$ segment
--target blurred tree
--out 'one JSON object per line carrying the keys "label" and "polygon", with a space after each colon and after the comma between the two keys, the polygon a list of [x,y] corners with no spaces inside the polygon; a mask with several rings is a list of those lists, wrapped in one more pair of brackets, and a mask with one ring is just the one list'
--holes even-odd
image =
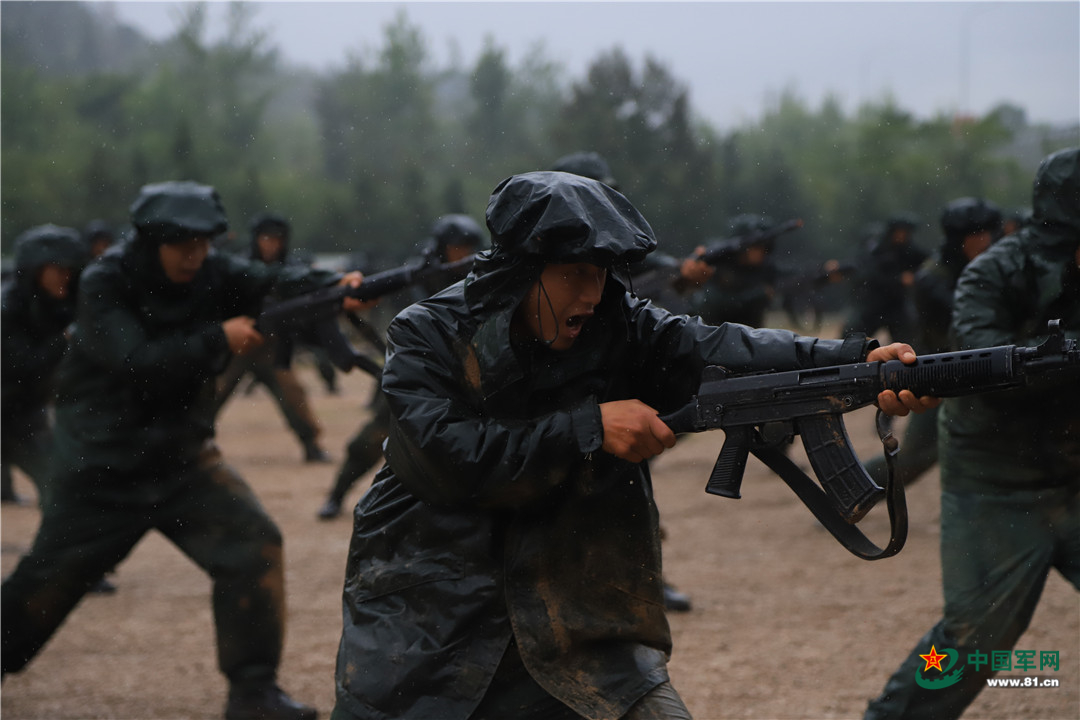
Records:
{"label": "blurred tree", "polygon": [[331,212],[320,231],[325,240],[363,237],[393,262],[404,258],[431,222],[429,201],[426,195],[442,164],[434,108],[433,76],[428,72],[425,44],[417,28],[409,25],[403,12],[384,28],[383,44],[369,68],[358,58],[353,58],[344,70],[331,74],[318,86],[316,108],[324,141],[325,173],[332,179],[350,187],[353,200],[361,210],[344,227],[327,224],[341,215]]}
{"label": "blurred tree", "polygon": [[572,84],[570,99],[565,103],[552,133],[561,155],[579,150],[596,150],[610,162],[621,189],[648,217],[666,252],[685,255],[705,237],[718,219],[714,212],[715,182],[712,153],[698,138],[690,118],[689,91],[669,73],[664,65],[647,56],[640,74],[620,47],[601,54],[588,68],[585,80]]}
{"label": "blurred tree", "polygon": [[185,4],[173,36],[158,44],[109,22],[104,3],[4,3],[0,57],[0,235],[5,253],[18,232],[45,221],[77,226],[99,216],[120,225],[139,185],[187,175],[219,187],[235,229],[244,227],[253,213],[269,209],[291,217],[298,248],[325,251],[368,250],[377,267],[403,261],[439,214],[463,211],[480,220],[491,188],[509,174],[547,167],[567,152],[591,149],[606,155],[623,190],[651,220],[665,251],[684,255],[705,238],[726,234],[728,218],[744,211],[805,219],[805,229],[785,245],[812,258],[852,256],[868,225],[898,210],[912,210],[924,220],[919,243],[936,242],[936,218],[944,202],[962,195],[982,195],[1007,208],[1027,206],[1034,167],[1046,153],[1077,142],[1077,129],[1030,125],[1022,109],[1004,103],[983,117],[917,119],[888,97],[845,115],[835,98],[811,109],[789,88],[770,101],[759,119],[722,133],[694,116],[690,92],[654,58],[633,59],[619,47],[597,55],[583,77],[572,78],[536,44],[513,66],[496,40],[488,37],[475,63],[433,67],[425,39],[402,11],[385,29],[380,46],[322,74],[285,68],[256,21],[257,4],[230,4],[227,33],[210,41],[205,5]]}

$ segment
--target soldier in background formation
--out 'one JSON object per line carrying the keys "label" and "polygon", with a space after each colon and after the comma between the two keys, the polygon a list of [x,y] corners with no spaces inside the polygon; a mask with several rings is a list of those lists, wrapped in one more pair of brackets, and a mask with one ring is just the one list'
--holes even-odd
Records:
{"label": "soldier in background formation", "polygon": [[315,710],[293,700],[276,685],[286,616],[281,533],[241,477],[227,464],[214,443],[214,381],[232,354],[245,354],[263,343],[253,319],[271,291],[286,297],[336,283],[360,284],[360,274],[344,276],[291,265],[258,263],[211,251],[211,239],[228,228],[224,209],[214,188],[187,181],[145,186],[131,208],[135,236],[90,265],[80,278],[80,299],[70,345],[58,369],[53,466],[39,529],[32,548],[2,585],[2,673],[17,672],[33,659],[100,575],[120,562],[149,530],[158,530],[211,576],[219,667],[229,680],[226,720],[314,720]]}
{"label": "soldier in background formation", "polygon": [[[734,257],[722,263],[704,268],[699,276],[704,279],[691,298],[691,311],[710,324],[734,322],[754,327],[764,326],[765,314],[773,300],[780,273],[773,257],[771,244],[753,243],[738,250]],[[745,237],[771,230],[777,224],[771,217],[755,214],[741,214],[731,219],[729,225],[730,237]],[[697,249],[698,256],[705,252],[706,246]]]}
{"label": "soldier in background formation", "polygon": [[[961,273],[968,263],[990,247],[1001,235],[1002,215],[998,207],[985,199],[965,197],[947,203],[940,217],[943,240],[937,249],[920,267],[915,276],[912,294],[916,313],[916,336],[913,345],[919,354],[948,352],[953,346],[951,323],[954,291]],[[914,482],[938,461],[937,407],[910,419],[894,463],[895,481],[908,485]],[[884,486],[888,472],[887,462],[883,454],[866,463],[867,472],[880,485]]]}
{"label": "soldier in background formation", "polygon": [[[317,515],[321,520],[329,520],[340,516],[345,496],[355,483],[383,458],[383,442],[386,438],[390,421],[389,410],[381,389],[377,382],[369,407],[371,415],[368,421],[347,444],[345,458],[336,476],[335,481]],[[460,261],[487,246],[486,235],[477,222],[466,215],[452,214],[440,218],[432,225],[430,236],[421,251],[422,262],[436,264]],[[434,295],[463,276],[446,270],[425,275],[417,292],[417,301]]]}
{"label": "soldier in background formation", "polygon": [[90,258],[77,230],[53,225],[42,225],[26,231],[15,242],[14,277],[3,287],[1,328],[3,365],[0,381],[2,388],[0,435],[2,439],[2,484],[0,498],[7,503],[21,502],[12,483],[11,466],[19,468],[36,486],[41,507],[46,503],[52,440],[48,411],[53,399],[53,374],[67,347],[66,329],[75,317],[78,276]]}
{"label": "soldier in background formation", "polygon": [[927,253],[913,244],[913,235],[918,223],[914,218],[906,215],[897,215],[888,220],[882,233],[870,240],[866,253],[858,261],[858,269],[853,290],[851,312],[842,335],[854,332],[862,332],[872,336],[882,329],[886,330],[891,338],[913,338],[913,312],[908,292],[914,283],[915,273],[927,257]]}
{"label": "soldier in background formation", "polygon": [[[245,376],[251,375],[269,391],[276,402],[290,429],[302,444],[304,462],[327,463],[331,461],[330,455],[322,448],[318,440],[321,428],[308,400],[306,391],[292,368],[283,366],[281,354],[287,352],[291,357],[291,348],[282,349],[282,343],[294,343],[296,338],[274,338],[249,353],[235,355],[218,379],[216,401],[219,413]],[[254,218],[251,224],[250,258],[269,265],[303,267],[298,263],[291,263],[288,257],[291,226],[285,218],[274,214],[265,214]]]}
{"label": "soldier in background formation", "polygon": [[[1033,380],[1025,387],[944,400],[939,415],[941,482],[941,546],[944,616],[917,644],[866,711],[865,720],[952,720],[960,716],[1000,666],[992,658],[1003,652],[1012,660],[1014,646],[1029,624],[1051,569],[1057,569],[1075,588],[1080,589],[1080,409],[1075,388],[1080,387],[1080,372],[1073,368]],[[1067,149],[1045,157],[1034,178],[1032,222],[1015,235],[1005,237],[969,263],[960,274],[954,298],[952,325],[958,350],[1012,344],[1034,346],[1044,339],[1048,321],[1058,319],[1067,337],[1080,340],[1080,148]]]}
{"label": "soldier in background formation", "polygon": [[92,260],[103,254],[106,250],[114,244],[116,239],[115,235],[109,224],[102,220],[94,220],[87,224],[83,231],[82,237]]}

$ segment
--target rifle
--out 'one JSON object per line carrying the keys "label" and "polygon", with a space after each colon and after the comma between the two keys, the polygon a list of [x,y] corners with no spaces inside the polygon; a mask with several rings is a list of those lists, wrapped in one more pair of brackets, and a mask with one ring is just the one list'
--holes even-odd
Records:
{"label": "rifle", "polygon": [[771,251],[776,241],[780,236],[803,226],[803,219],[795,218],[765,230],[757,231],[744,235],[717,241],[710,244],[702,255],[695,258],[714,266],[735,261],[742,252],[754,246],[764,247],[767,251]]}
{"label": "rifle", "polygon": [[[376,376],[382,371],[378,364],[354,349],[342,333],[337,321],[344,299],[350,297],[364,301],[373,300],[403,289],[437,273],[465,274],[471,266],[476,256],[471,255],[454,262],[442,263],[425,261],[366,276],[360,286],[334,285],[289,299],[268,303],[255,321],[258,331],[279,337],[276,362],[279,367],[288,367],[291,354],[291,339],[301,331],[310,331],[320,346],[326,349],[333,364],[344,372],[356,366]],[[363,321],[347,312],[347,316],[354,325]]]}
{"label": "rifle", "polygon": [[[677,433],[723,429],[727,435],[705,490],[709,493],[738,499],[748,454],[753,453],[789,485],[830,532],[852,553],[867,560],[889,557],[902,549],[908,529],[902,483],[893,483],[891,461],[897,451],[896,440],[887,433],[879,410],[878,430],[886,450],[890,473],[884,490],[872,480],[854,453],[841,414],[873,404],[881,391],[908,389],[918,396],[953,397],[1021,386],[1033,375],[1080,365],[1080,350],[1075,339],[1066,339],[1057,319],[1048,324],[1049,337],[1037,347],[1009,345],[919,356],[912,365],[896,360],[867,362],[791,371],[733,376],[720,366],[706,367],[698,393],[686,406],[660,419]],[[854,526],[883,496],[887,497],[891,527],[890,543],[882,551]],[[776,448],[799,434],[820,487]]]}

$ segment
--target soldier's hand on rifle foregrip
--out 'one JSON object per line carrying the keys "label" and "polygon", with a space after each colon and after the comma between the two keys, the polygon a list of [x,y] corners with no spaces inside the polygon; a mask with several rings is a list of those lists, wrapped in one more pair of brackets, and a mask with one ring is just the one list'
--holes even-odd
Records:
{"label": "soldier's hand on rifle foregrip", "polygon": [[[355,311],[371,309],[377,305],[380,299],[376,298],[368,301],[362,301],[356,298],[346,297],[343,303],[343,310],[348,311]],[[354,287],[359,287],[363,281],[363,274],[357,270],[344,275],[338,284]]]}
{"label": "soldier's hand on rifle foregrip", "polygon": [[637,463],[652,457],[675,445],[676,437],[669,427],[660,420],[656,410],[636,399],[606,402],[599,405],[603,428],[603,450],[622,459]]}
{"label": "soldier's hand on rifle foregrip", "polygon": [[[906,416],[910,412],[920,413],[940,405],[941,399],[928,396],[916,397],[910,390],[902,390],[898,393],[891,390],[885,390],[878,395],[877,406],[888,415]],[[912,347],[905,343],[896,342],[889,345],[876,348],[867,355],[866,362],[883,361],[899,359],[906,364],[914,363],[917,357]]]}
{"label": "soldier's hand on rifle foregrip", "polygon": [[255,319],[248,316],[238,316],[222,322],[222,328],[227,340],[229,350],[236,355],[242,355],[262,345],[265,337],[255,329]]}
{"label": "soldier's hand on rifle foregrip", "polygon": [[699,258],[705,253],[706,247],[702,245],[696,248],[694,255],[683,260],[680,267],[680,274],[683,279],[696,285],[700,285],[710,279],[715,272],[715,268]]}

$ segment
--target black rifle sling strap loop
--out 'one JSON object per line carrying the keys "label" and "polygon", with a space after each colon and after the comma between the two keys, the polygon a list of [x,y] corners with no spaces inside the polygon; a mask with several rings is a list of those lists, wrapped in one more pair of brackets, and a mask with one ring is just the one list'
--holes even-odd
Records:
{"label": "black rifle sling strap loop", "polygon": [[849,552],[865,560],[877,560],[893,556],[900,552],[906,542],[908,530],[908,517],[903,483],[894,482],[893,461],[898,449],[896,440],[886,429],[881,421],[882,415],[879,410],[878,428],[884,448],[888,470],[888,479],[886,485],[886,500],[890,523],[890,539],[883,549],[873,542],[855,525],[847,523],[833,505],[827,494],[787,457],[775,447],[754,447],[750,451],[782,479],[796,494],[819,521]]}

